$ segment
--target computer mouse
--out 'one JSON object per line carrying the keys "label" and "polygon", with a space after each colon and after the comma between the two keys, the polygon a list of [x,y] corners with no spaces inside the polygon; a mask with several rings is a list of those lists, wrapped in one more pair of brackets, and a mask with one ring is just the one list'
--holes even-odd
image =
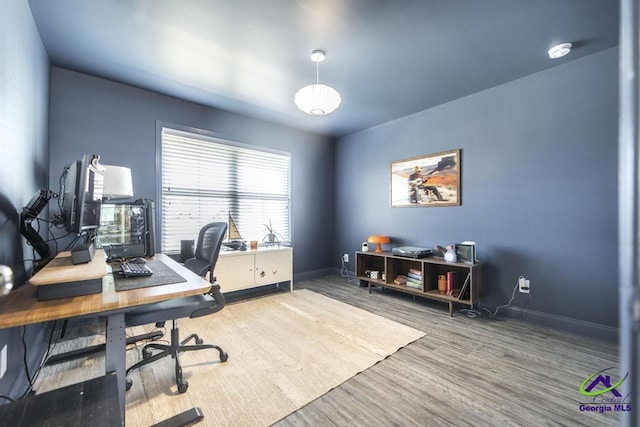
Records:
{"label": "computer mouse", "polygon": [[143,257],[137,257],[132,259],[129,261],[136,264],[144,264],[148,261]]}

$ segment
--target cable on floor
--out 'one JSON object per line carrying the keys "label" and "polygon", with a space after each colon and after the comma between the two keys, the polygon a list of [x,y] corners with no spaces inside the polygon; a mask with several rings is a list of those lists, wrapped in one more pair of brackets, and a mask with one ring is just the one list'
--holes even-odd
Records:
{"label": "cable on floor", "polygon": [[348,269],[345,262],[344,258],[341,257],[341,272],[340,270],[341,277],[345,277],[347,278],[349,283],[357,281],[355,277],[351,277]]}
{"label": "cable on floor", "polygon": [[[511,297],[507,303],[503,305],[499,306],[492,312],[488,309],[484,307],[481,307],[478,303],[478,310],[474,309],[464,309],[458,311],[462,312],[466,312],[467,317],[478,317],[482,315],[482,311],[486,312],[489,317],[495,317],[500,309],[510,307],[516,296],[516,292],[519,288],[519,284],[517,281],[513,289]],[[524,303],[523,308],[529,303],[530,295]],[[520,318],[520,320],[522,319],[522,312]]]}

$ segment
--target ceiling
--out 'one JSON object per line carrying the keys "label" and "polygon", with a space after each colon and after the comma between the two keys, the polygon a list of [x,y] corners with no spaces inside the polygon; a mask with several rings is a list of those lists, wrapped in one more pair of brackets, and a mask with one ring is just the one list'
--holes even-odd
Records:
{"label": "ceiling", "polygon": [[[29,0],[34,18],[52,64],[194,102],[326,135],[339,137],[454,100],[618,45],[619,1],[613,0],[222,0]],[[343,101],[337,111],[323,117],[310,116],[298,110],[292,100],[297,90],[316,81],[316,67],[309,57],[314,48],[327,51],[327,59],[320,64],[320,82],[338,89]],[[545,52],[559,42],[573,42],[574,50],[565,58],[550,60]]]}

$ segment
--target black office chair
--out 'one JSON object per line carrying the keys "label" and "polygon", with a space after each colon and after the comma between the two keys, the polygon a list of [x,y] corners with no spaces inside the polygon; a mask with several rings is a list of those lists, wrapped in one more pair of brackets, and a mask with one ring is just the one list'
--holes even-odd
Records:
{"label": "black office chair", "polygon": [[[146,305],[125,314],[125,322],[128,327],[153,323],[160,324],[172,319],[171,343],[167,345],[156,343],[149,343],[142,349],[143,359],[126,370],[127,374],[132,371],[142,366],[153,362],[166,356],[170,356],[175,359],[175,374],[178,393],[187,392],[188,382],[183,380],[182,370],[179,356],[181,352],[205,349],[216,349],[219,353],[220,361],[225,362],[229,357],[218,345],[204,344],[199,335],[193,334],[180,342],[177,319],[187,317],[194,318],[204,316],[218,312],[225,306],[225,300],[215,279],[213,272],[227,228],[227,222],[216,222],[205,225],[200,231],[194,258],[187,259],[183,265],[204,278],[209,272],[209,280],[212,286],[208,293],[201,295],[187,297]],[[133,382],[127,378],[127,391],[131,386]],[[150,349],[161,350],[155,354]],[[192,340],[196,343],[191,345],[186,344]]]}

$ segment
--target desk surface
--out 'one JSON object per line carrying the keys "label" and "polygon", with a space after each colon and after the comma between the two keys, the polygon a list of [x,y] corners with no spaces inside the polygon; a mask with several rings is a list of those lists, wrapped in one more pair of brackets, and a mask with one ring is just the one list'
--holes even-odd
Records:
{"label": "desk surface", "polygon": [[205,293],[212,285],[164,254],[156,254],[155,259],[159,259],[187,280],[186,282],[116,292],[112,275],[108,273],[103,279],[103,288],[102,293],[45,301],[38,301],[36,297],[36,286],[28,282],[4,297],[0,297],[0,329],[73,317],[106,312],[156,302]]}

